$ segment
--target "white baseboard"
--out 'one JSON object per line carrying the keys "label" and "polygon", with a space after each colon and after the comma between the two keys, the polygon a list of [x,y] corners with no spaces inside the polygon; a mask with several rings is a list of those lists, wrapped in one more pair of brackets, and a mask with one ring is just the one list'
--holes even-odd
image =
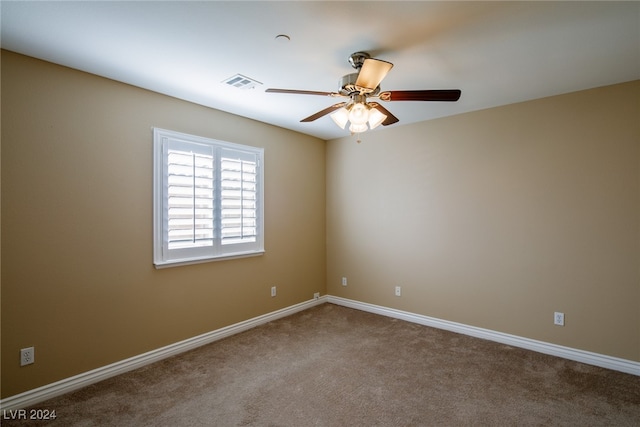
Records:
{"label": "white baseboard", "polygon": [[407,321],[414,323],[467,335],[542,353],[630,374],[640,376],[640,362],[633,361],[590,352],[512,335],[444,320],[385,307],[328,295],[327,302],[372,313]]}
{"label": "white baseboard", "polygon": [[161,360],[196,348],[247,330],[271,321],[288,316],[326,302],[398,319],[488,340],[605,368],[640,376],[640,363],[636,362],[534,340],[439,319],[334,296],[323,296],[319,298],[304,302],[207,333],[99,368],[0,400],[0,410],[12,410],[25,408],[55,397]]}
{"label": "white baseboard", "polygon": [[0,400],[0,410],[9,410],[22,409],[55,397],[87,386],[117,375],[142,367],[161,360],[196,348],[250,329],[268,322],[285,317],[323,303],[327,303],[327,295],[322,297],[304,302],[219,329],[133,357],[68,378]]}

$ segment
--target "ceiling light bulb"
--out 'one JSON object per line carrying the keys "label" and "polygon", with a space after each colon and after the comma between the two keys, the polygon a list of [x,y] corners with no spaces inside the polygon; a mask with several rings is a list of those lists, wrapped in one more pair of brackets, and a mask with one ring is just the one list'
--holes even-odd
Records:
{"label": "ceiling light bulb", "polygon": [[373,129],[380,125],[387,117],[388,116],[384,114],[377,109],[372,107],[369,111],[369,120],[368,120],[370,129]]}
{"label": "ceiling light bulb", "polygon": [[344,129],[348,120],[349,120],[349,114],[347,109],[343,107],[329,115],[333,120],[340,128]]}
{"label": "ceiling light bulb", "polygon": [[361,103],[354,104],[349,113],[349,121],[354,125],[361,125],[366,124],[369,114],[367,107]]}

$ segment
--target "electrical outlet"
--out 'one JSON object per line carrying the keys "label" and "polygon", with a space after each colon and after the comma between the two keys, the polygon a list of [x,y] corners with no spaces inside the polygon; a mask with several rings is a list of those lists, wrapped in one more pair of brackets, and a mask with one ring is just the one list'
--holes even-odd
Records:
{"label": "electrical outlet", "polygon": [[401,288],[400,286],[396,286],[395,289],[395,296],[401,296]]}
{"label": "electrical outlet", "polygon": [[30,348],[25,348],[20,350],[20,366],[24,366],[27,365],[32,364],[35,362],[34,355],[34,347],[28,347]]}
{"label": "electrical outlet", "polygon": [[555,312],[554,315],[554,323],[555,325],[564,326],[564,313],[560,312]]}
{"label": "electrical outlet", "polygon": [[314,294],[314,299],[319,299],[320,295],[320,294],[321,293],[317,292],[315,293]]}
{"label": "electrical outlet", "polygon": [[347,279],[346,277],[342,277],[342,286],[347,286]]}
{"label": "electrical outlet", "polygon": [[275,297],[277,293],[276,286],[272,286],[271,289],[271,297]]}

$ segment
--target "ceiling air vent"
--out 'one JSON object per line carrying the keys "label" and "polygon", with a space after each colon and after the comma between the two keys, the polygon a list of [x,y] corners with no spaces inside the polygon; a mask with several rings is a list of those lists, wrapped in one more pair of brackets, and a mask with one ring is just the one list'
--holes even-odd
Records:
{"label": "ceiling air vent", "polygon": [[252,89],[256,87],[256,85],[262,85],[262,83],[258,81],[245,76],[240,74],[237,74],[223,81],[223,83],[244,90]]}

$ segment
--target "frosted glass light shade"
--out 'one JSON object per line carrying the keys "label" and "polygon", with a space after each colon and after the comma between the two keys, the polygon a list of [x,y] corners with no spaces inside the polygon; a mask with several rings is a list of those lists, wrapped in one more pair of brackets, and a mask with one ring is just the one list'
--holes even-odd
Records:
{"label": "frosted glass light shade", "polygon": [[362,124],[358,124],[352,123],[349,128],[349,130],[353,133],[360,133],[365,132],[368,128],[366,124],[367,123]]}
{"label": "frosted glass light shade", "polygon": [[352,125],[361,125],[366,124],[369,114],[368,108],[364,104],[360,103],[355,103],[352,107],[349,112],[349,120]]}
{"label": "frosted glass light shade", "polygon": [[349,120],[349,113],[347,109],[343,107],[331,114],[330,115],[330,116],[333,120],[340,128],[344,129],[348,120]]}
{"label": "frosted glass light shade", "polygon": [[369,120],[368,118],[369,126],[372,130],[373,129],[380,125],[387,117],[388,116],[384,114],[377,109],[372,107],[369,111]]}

